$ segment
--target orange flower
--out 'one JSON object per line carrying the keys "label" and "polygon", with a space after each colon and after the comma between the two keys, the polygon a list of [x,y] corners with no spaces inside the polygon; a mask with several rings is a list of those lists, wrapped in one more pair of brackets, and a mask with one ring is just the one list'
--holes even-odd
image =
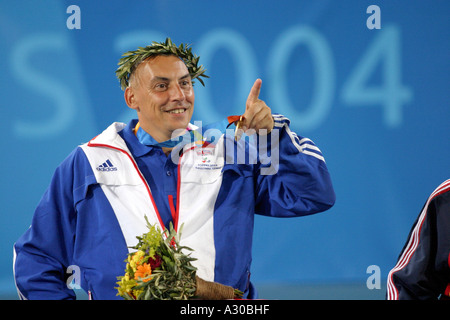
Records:
{"label": "orange flower", "polygon": [[[150,264],[146,263],[145,263],[142,265],[138,266],[136,271],[135,274],[135,280],[138,280],[138,278],[144,278],[152,274],[152,272]],[[147,282],[151,280],[151,278],[150,278],[142,280],[145,282]]]}

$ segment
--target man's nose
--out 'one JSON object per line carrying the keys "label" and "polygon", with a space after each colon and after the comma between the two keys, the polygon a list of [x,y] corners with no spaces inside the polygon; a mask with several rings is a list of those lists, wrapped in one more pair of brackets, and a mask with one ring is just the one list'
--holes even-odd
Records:
{"label": "man's nose", "polygon": [[171,100],[176,101],[184,101],[186,97],[184,92],[178,83],[175,85],[171,86],[171,93],[170,91],[171,96]]}

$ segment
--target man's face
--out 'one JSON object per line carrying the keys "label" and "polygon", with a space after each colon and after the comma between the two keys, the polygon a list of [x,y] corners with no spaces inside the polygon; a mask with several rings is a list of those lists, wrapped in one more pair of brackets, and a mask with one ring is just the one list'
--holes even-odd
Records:
{"label": "man's face", "polygon": [[125,99],[129,107],[136,109],[141,127],[156,140],[160,142],[170,139],[173,131],[177,129],[183,129],[187,128],[193,113],[195,98],[190,75],[187,68],[182,60],[175,56],[157,56],[140,64],[136,70],[130,82],[130,87],[125,90]]}

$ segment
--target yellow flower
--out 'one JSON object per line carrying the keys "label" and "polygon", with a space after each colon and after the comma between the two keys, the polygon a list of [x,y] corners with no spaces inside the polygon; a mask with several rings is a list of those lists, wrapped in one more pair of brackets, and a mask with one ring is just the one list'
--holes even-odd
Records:
{"label": "yellow flower", "polygon": [[138,299],[140,294],[144,292],[144,290],[142,289],[138,290],[133,290],[132,293],[134,295],[135,299]]}
{"label": "yellow flower", "polygon": [[117,288],[119,292],[119,295],[123,295],[125,293],[130,293],[132,289],[136,286],[137,282],[133,279],[130,279],[129,275],[127,272],[120,280],[120,281],[116,283],[119,285]]}
{"label": "yellow flower", "polygon": [[136,252],[131,256],[130,255],[128,259],[130,265],[133,270],[136,270],[139,265],[141,265],[145,252],[144,252],[140,250]]}

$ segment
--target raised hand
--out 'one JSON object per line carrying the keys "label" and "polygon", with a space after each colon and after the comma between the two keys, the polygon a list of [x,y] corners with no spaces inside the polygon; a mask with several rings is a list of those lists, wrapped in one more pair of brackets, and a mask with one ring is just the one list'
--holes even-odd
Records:
{"label": "raised hand", "polygon": [[274,121],[272,116],[271,109],[267,106],[265,102],[259,99],[259,96],[262,84],[262,79],[257,79],[254,83],[251,89],[246,102],[246,108],[241,125],[242,130],[248,134],[254,133],[253,130],[259,134],[266,134],[271,132],[274,126]]}

